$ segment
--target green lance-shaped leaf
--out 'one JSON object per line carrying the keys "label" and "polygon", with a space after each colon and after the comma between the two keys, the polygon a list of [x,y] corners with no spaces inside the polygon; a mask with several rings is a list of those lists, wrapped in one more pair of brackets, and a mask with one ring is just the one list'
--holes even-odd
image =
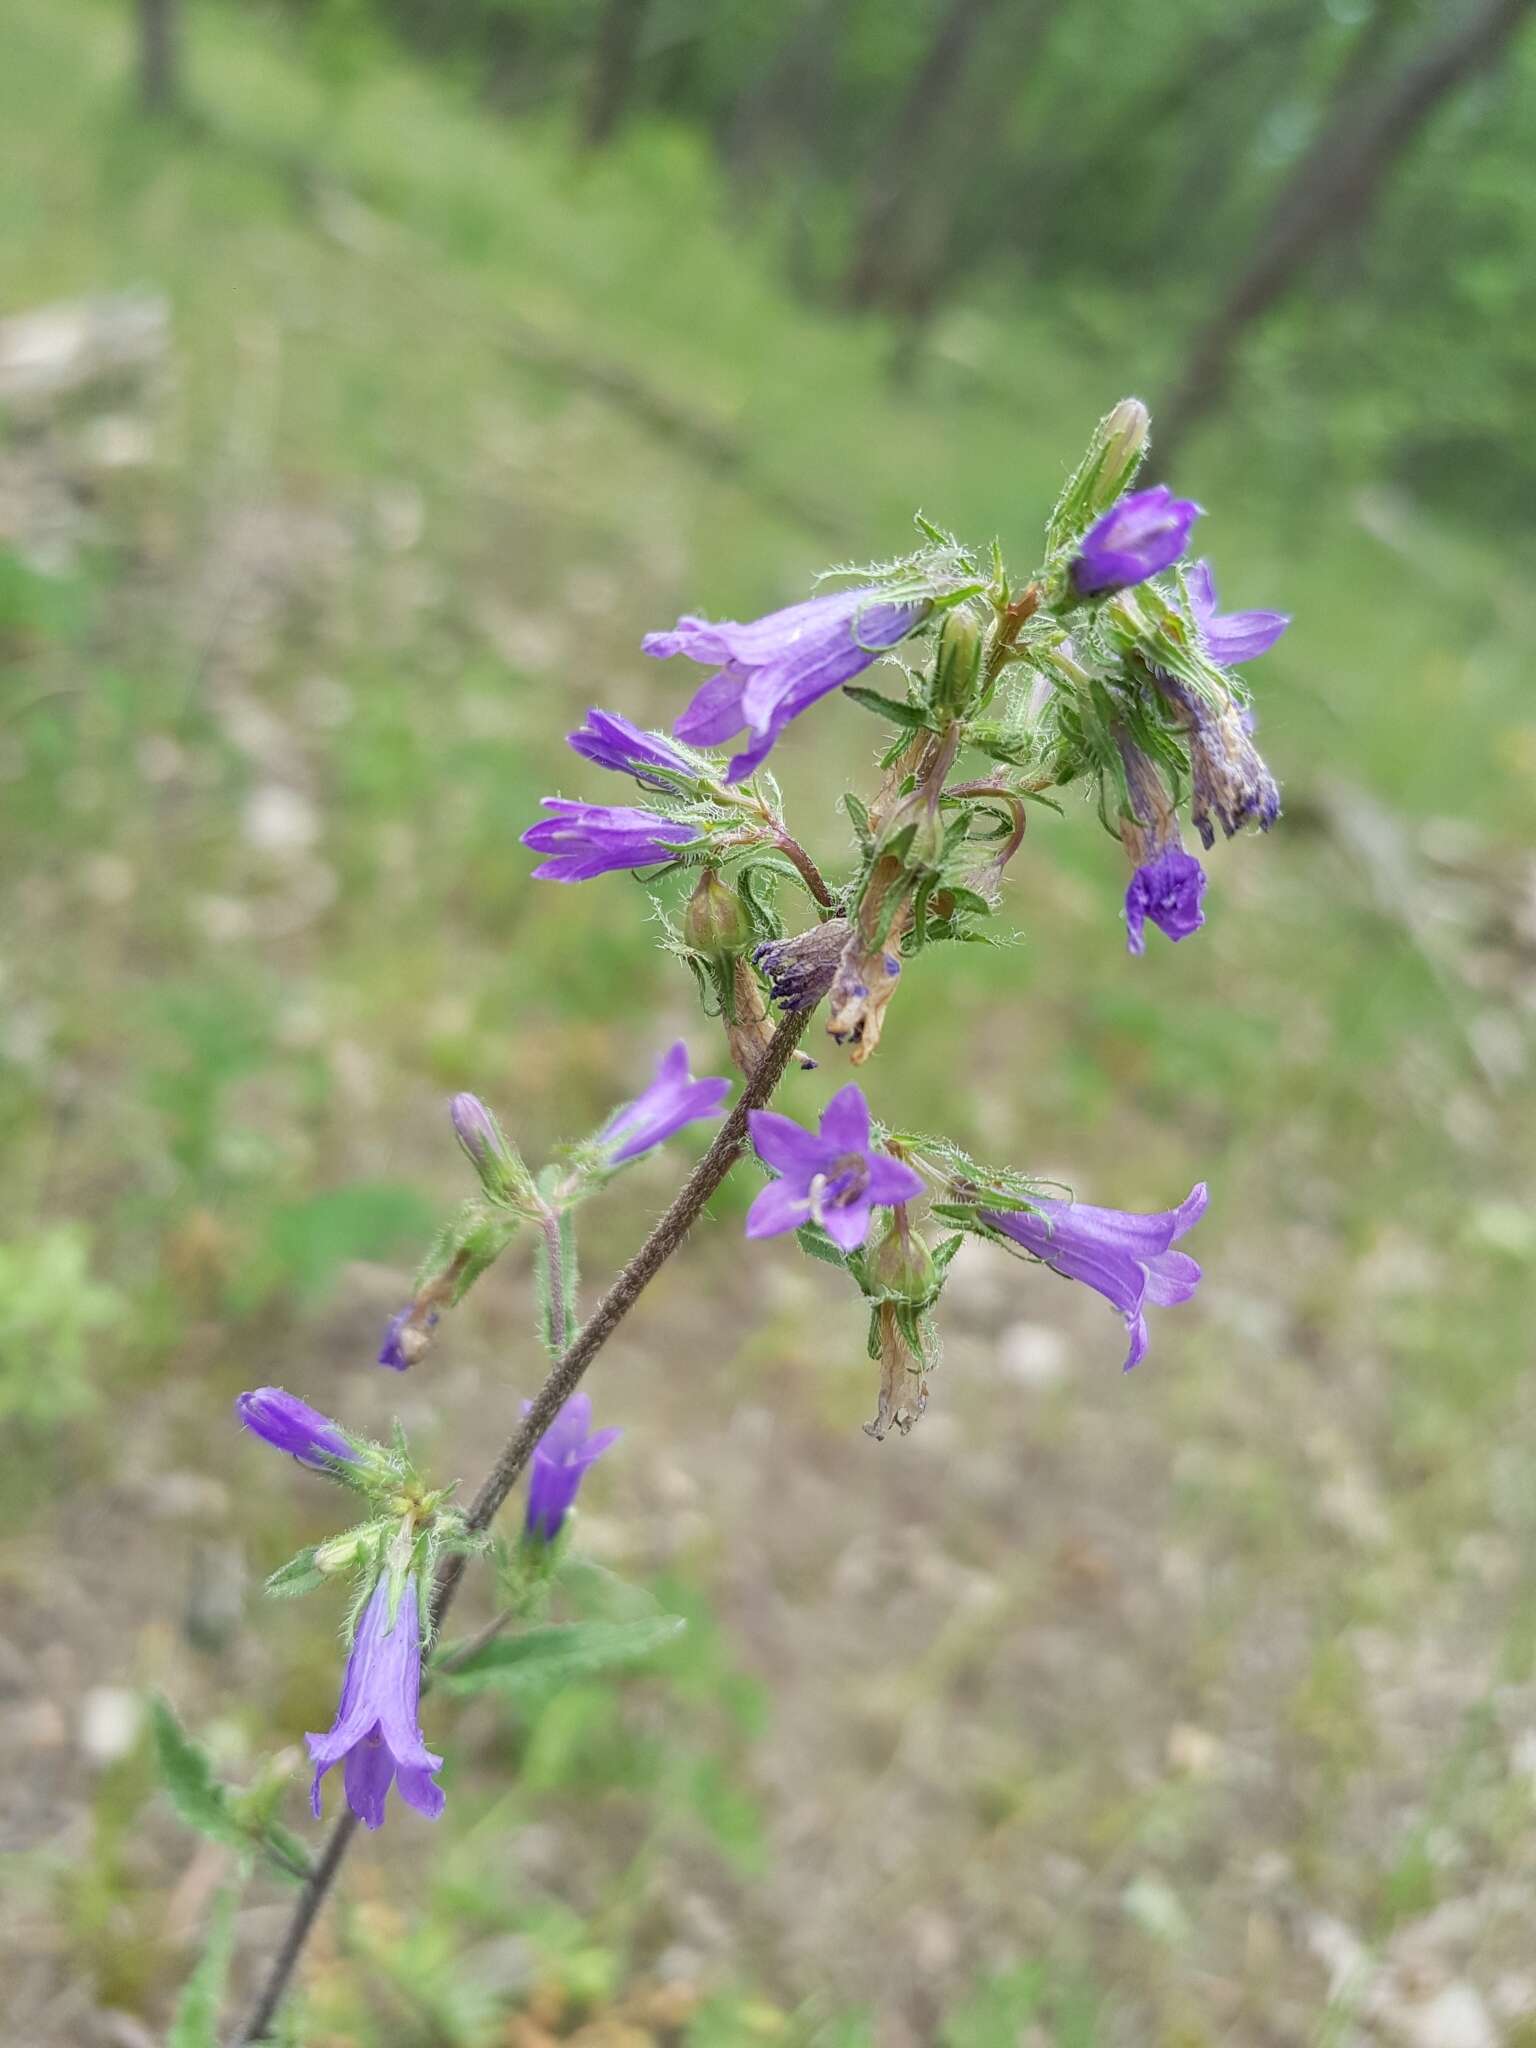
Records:
{"label": "green lance-shaped leaf", "polygon": [[860,686],[845,685],[842,694],[866,709],[908,730],[936,730],[930,713],[921,706],[891,698],[876,690]]}
{"label": "green lance-shaped leaf", "polygon": [[596,1621],[546,1625],[490,1642],[455,1666],[453,1650],[446,1652],[440,1683],[457,1692],[495,1691],[508,1695],[530,1695],[606,1670],[632,1665],[653,1655],[677,1639],[687,1625],[681,1616],[658,1616],[619,1622]]}
{"label": "green lance-shaped leaf", "polygon": [[215,1899],[203,1953],[180,1995],[166,2039],[166,2048],[220,2048],[219,2023],[233,1950],[235,1921],[239,1895],[237,1884],[227,1885]]}
{"label": "green lance-shaped leaf", "polygon": [[190,1828],[225,1845],[248,1851],[253,1846],[248,1830],[230,1810],[228,1790],[217,1780],[205,1751],[188,1735],[167,1703],[157,1696],[150,1703],[151,1724],[158,1767],[171,1802],[179,1818]]}

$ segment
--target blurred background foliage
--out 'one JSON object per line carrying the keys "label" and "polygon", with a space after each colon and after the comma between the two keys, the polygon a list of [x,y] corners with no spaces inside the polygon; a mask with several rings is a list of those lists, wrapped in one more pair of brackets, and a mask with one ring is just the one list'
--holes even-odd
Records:
{"label": "blurred background foliage", "polygon": [[[535,1155],[593,1126],[682,1031],[702,1072],[723,1059],[626,881],[531,886],[517,837],[545,790],[614,798],[560,743],[590,702],[669,724],[683,685],[637,646],[683,608],[738,617],[798,598],[827,561],[900,552],[914,505],[1028,567],[1045,509],[1096,417],[1131,389],[1154,405],[1156,469],[1199,497],[1225,600],[1286,607],[1298,622],[1253,680],[1288,814],[1270,840],[1220,850],[1198,940],[1125,958],[1120,853],[1083,810],[1036,819],[1012,876],[1020,943],[915,962],[868,1084],[876,1109],[1124,1206],[1162,1207],[1206,1177],[1205,1287],[1122,1382],[1113,1319],[1044,1276],[963,1257],[944,1305],[947,1362],[911,1442],[870,1446],[860,1313],[826,1274],[738,1238],[749,1175],[637,1312],[592,1385],[599,1416],[628,1432],[585,1496],[577,1546],[691,1627],[651,1671],[514,1705],[429,1703],[450,1805],[435,1833],[403,1817],[358,1852],[291,2024],[304,2043],[817,2043],[822,2048],[1348,2042],[1492,2048],[1534,2040],[1536,1529],[1532,1393],[1536,732],[1528,669],[1536,615],[1536,39],[1517,0],[1200,0],[324,1],[284,8],[11,0],[0,28],[0,1122],[8,1168],[0,1192],[0,1657],[7,2004],[18,2040],[139,2048],[161,2036],[223,1886],[223,1853],[181,1836],[154,1787],[144,1700],[163,1690],[237,1780],[330,1716],[338,1614],[258,1603],[263,1573],[327,1528],[324,1490],[235,1437],[233,1394],[272,1380],[375,1432],[398,1411],[432,1470],[474,1481],[538,1369],[521,1257],[504,1260],[405,1381],[369,1363],[428,1231],[464,1187],[442,1106],[473,1086]],[[832,797],[876,731],[837,704],[780,749],[793,818],[820,858],[847,856]],[[684,1140],[591,1215],[589,1285],[627,1255],[682,1173]],[[279,1887],[236,1919],[233,1994],[242,1995],[287,1912]],[[844,1076],[832,1060],[784,1105],[809,1114]]]}

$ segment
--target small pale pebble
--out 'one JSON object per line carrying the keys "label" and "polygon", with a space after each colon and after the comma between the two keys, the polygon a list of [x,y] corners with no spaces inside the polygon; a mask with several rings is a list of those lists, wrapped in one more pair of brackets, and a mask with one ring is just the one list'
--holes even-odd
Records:
{"label": "small pale pebble", "polygon": [[320,823],[313,805],[302,793],[284,784],[271,783],[255,788],[245,803],[242,821],[243,834],[248,844],[257,850],[278,857],[291,856],[311,849],[320,834]]}
{"label": "small pale pebble", "polygon": [[1397,2007],[1391,2016],[1405,2048],[1499,2048],[1499,2032],[1480,1995],[1469,1983],[1459,1982],[1449,1985],[1427,2002],[1415,2008]]}
{"label": "small pale pebble", "polygon": [[1060,1332],[1050,1326],[1026,1321],[1010,1323],[1002,1332],[998,1344],[998,1361],[1003,1374],[1015,1384],[1034,1392],[1042,1392],[1059,1383],[1065,1376],[1068,1364],[1067,1345]]}
{"label": "small pale pebble", "polygon": [[79,1743],[86,1757],[94,1764],[107,1765],[120,1759],[131,1751],[137,1739],[143,1718],[143,1707],[139,1696],[124,1687],[98,1686],[87,1691],[81,1701],[79,1713]]}

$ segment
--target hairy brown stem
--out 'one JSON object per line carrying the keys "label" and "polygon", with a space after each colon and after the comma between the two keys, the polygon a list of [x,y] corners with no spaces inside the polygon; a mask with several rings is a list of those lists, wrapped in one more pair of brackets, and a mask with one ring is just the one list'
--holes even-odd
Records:
{"label": "hairy brown stem", "polygon": [[[682,1242],[745,1148],[748,1111],[764,1106],[772,1096],[809,1021],[808,1013],[783,1018],[736,1104],[707,1151],[637,1253],[621,1271],[579,1335],[553,1366],[537,1396],[473,1499],[465,1518],[471,1532],[486,1530],[512,1490],[540,1438],[636,1300]],[[337,1820],[300,1898],[248,2022],[236,2038],[241,2047],[265,2039],[358,1824],[349,1811]],[[436,1635],[457,1593],[466,1559],[463,1552],[445,1558],[435,1581],[429,1612],[429,1634]]]}
{"label": "hairy brown stem", "polygon": [[549,1347],[552,1353],[558,1357],[564,1350],[568,1334],[566,1326],[566,1288],[562,1236],[562,1220],[559,1212],[546,1203],[540,1220],[547,1270]]}
{"label": "hairy brown stem", "polygon": [[815,900],[824,908],[831,909],[835,903],[834,896],[811,856],[788,832],[780,828],[776,834],[776,844],[801,874]]}

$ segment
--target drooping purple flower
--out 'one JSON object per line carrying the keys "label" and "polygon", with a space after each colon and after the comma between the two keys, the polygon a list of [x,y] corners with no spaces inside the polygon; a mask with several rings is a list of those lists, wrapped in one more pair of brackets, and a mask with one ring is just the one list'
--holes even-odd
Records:
{"label": "drooping purple flower", "polygon": [[1141,582],[1173,564],[1184,551],[1192,526],[1203,510],[1195,501],[1175,499],[1166,484],[1126,495],[1086,531],[1070,569],[1073,586],[1080,597],[1103,596]]}
{"label": "drooping purple flower", "polygon": [[[564,1403],[538,1443],[531,1460],[524,1535],[539,1542],[553,1543],[576,1499],[587,1470],[620,1438],[622,1431],[614,1427],[589,1434],[592,1412],[590,1396],[579,1391]],[[523,1412],[528,1414],[531,1404],[523,1403]]]}
{"label": "drooping purple flower", "polygon": [[535,851],[551,856],[533,870],[533,878],[569,882],[583,881],[611,871],[632,869],[673,859],[676,850],[700,837],[694,824],[636,808],[589,805],[547,796],[541,802],[553,815],[536,823],[522,835],[522,843]]}
{"label": "drooping purple flower", "polygon": [[376,1359],[379,1364],[395,1371],[406,1371],[423,1356],[430,1342],[430,1334],[440,1320],[438,1311],[431,1307],[423,1309],[413,1300],[401,1308],[390,1319]]}
{"label": "drooping purple flower", "polygon": [[726,1077],[695,1078],[690,1074],[686,1044],[680,1039],[659,1060],[654,1081],[634,1100],[617,1110],[596,1140],[607,1153],[614,1167],[636,1158],[665,1141],[690,1122],[719,1114],[733,1083]]}
{"label": "drooping purple flower", "polygon": [[1191,1298],[1200,1280],[1201,1268],[1191,1257],[1170,1247],[1192,1227],[1207,1207],[1207,1187],[1198,1183],[1178,1209],[1152,1214],[1141,1214],[1052,1199],[1039,1198],[1036,1211],[983,1211],[982,1220],[1065,1276],[1094,1288],[1123,1315],[1131,1343],[1124,1367],[1128,1371],[1144,1357],[1149,1342],[1144,1312],[1148,1306],[1172,1306]]}
{"label": "drooping purple flower", "polygon": [[1254,659],[1268,651],[1288,629],[1290,615],[1261,610],[1219,615],[1213,576],[1208,563],[1201,559],[1188,574],[1188,588],[1197,631],[1207,654],[1217,664],[1229,667]]}
{"label": "drooping purple flower", "polygon": [[665,789],[673,786],[672,777],[695,778],[697,771],[684,755],[659,735],[640,729],[622,715],[595,708],[589,709],[584,726],[567,736],[568,744],[582,757],[604,768],[628,774],[649,787]]}
{"label": "drooping purple flower", "polygon": [[1134,872],[1125,895],[1128,951],[1138,956],[1145,952],[1144,923],[1149,919],[1174,943],[1191,935],[1203,925],[1204,915],[1201,903],[1207,879],[1200,861],[1175,840]]}
{"label": "drooping purple flower", "polygon": [[278,1387],[264,1387],[239,1395],[236,1405],[237,1416],[242,1425],[265,1442],[315,1470],[325,1471],[333,1461],[353,1462],[357,1453],[337,1424],[299,1398]]}
{"label": "drooping purple flower", "polygon": [[1201,863],[1183,847],[1176,808],[1159,767],[1122,727],[1114,732],[1123,764],[1130,808],[1120,810],[1119,832],[1134,869],[1125,897],[1128,951],[1137,956],[1145,952],[1144,924],[1149,917],[1173,942],[1189,936],[1204,923],[1201,901],[1207,881]]}
{"label": "drooping purple flower", "polygon": [[445,1796],[432,1779],[444,1759],[426,1749],[418,1720],[421,1667],[421,1628],[415,1576],[407,1576],[391,1627],[389,1577],[381,1577],[358,1624],[346,1667],[336,1720],[327,1734],[308,1733],[306,1740],[315,1771],[311,1794],[312,1813],[320,1817],[322,1780],[330,1767],[344,1760],[344,1788],[351,1811],[371,1830],[382,1825],[390,1785],[396,1782],[404,1802],[431,1820],[439,1817]]}
{"label": "drooping purple flower", "polygon": [[787,723],[831,691],[847,683],[914,631],[932,609],[927,599],[893,603],[874,585],[818,597],[747,623],[681,617],[672,631],[645,635],[643,651],[660,659],[682,654],[700,662],[721,665],[700,688],[673,728],[677,737],[697,746],[719,746],[744,727],[750,735],[749,745],[731,760],[726,781],[739,783],[759,767]]}
{"label": "drooping purple flower", "polygon": [[921,1176],[908,1164],[872,1148],[869,1106],[858,1084],[848,1084],[828,1102],[815,1135],[784,1115],[766,1110],[749,1113],[752,1141],[759,1158],[779,1176],[756,1195],[746,1221],[746,1236],[761,1239],[817,1222],[842,1252],[853,1252],[865,1242],[874,1205],[890,1206],[915,1199],[925,1189]]}

